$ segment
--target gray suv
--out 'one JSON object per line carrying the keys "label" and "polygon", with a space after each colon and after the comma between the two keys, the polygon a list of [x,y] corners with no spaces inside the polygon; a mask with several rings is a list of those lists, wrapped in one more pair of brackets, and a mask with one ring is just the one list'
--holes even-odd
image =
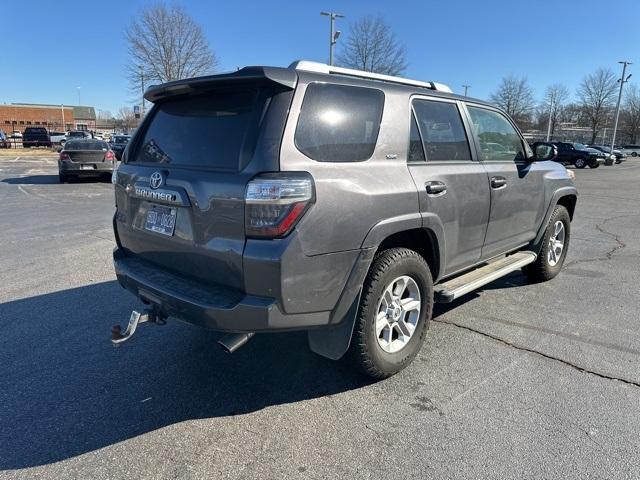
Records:
{"label": "gray suv", "polygon": [[257,333],[296,330],[307,330],[311,350],[332,360],[346,356],[375,379],[391,376],[411,362],[424,342],[434,302],[448,302],[520,268],[534,281],[548,280],[558,274],[566,257],[577,194],[570,172],[553,160],[555,147],[539,143],[533,152],[514,123],[504,112],[484,102],[452,94],[447,86],[299,61],[286,68],[248,67],[232,73],[178,81],[148,88],[145,98],[155,104],[131,141],[113,178],[117,208],[113,222],[117,246],[113,256],[119,282],[148,306],[143,312],[133,312],[125,331],[114,325],[112,342],[128,341],[140,322],[164,323],[169,316],[228,334],[219,341],[231,353]]}

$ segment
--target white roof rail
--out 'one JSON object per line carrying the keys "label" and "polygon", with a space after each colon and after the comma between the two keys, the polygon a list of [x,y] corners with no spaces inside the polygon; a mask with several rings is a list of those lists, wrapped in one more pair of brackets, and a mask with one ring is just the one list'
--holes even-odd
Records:
{"label": "white roof rail", "polygon": [[302,60],[298,60],[289,65],[289,68],[305,71],[328,74],[336,74],[366,79],[370,79],[398,84],[421,87],[448,93],[453,93],[451,89],[445,84],[434,82],[427,82],[388,75],[381,74],[365,71],[334,66],[312,61]]}

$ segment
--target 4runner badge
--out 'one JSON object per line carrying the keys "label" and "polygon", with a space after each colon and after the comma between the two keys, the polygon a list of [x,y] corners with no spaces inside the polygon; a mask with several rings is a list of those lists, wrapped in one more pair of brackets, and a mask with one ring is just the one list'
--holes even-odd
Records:
{"label": "4runner badge", "polygon": [[156,171],[151,175],[150,180],[150,186],[152,189],[156,189],[160,187],[163,183],[163,177],[161,173]]}

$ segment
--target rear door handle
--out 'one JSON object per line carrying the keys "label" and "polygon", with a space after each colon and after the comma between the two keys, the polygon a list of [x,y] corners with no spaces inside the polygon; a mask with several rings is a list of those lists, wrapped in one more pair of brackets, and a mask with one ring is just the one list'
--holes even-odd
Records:
{"label": "rear door handle", "polygon": [[425,186],[427,194],[432,195],[440,195],[446,193],[446,186],[444,183],[437,181],[428,181],[430,182],[426,182]]}
{"label": "rear door handle", "polygon": [[496,176],[491,178],[491,187],[495,189],[499,189],[505,187],[506,187],[507,183],[506,178],[500,176]]}

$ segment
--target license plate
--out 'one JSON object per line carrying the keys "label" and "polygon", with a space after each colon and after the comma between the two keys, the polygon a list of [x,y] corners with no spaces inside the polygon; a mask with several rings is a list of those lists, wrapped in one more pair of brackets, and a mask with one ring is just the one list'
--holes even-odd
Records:
{"label": "license plate", "polygon": [[147,211],[145,229],[168,236],[172,236],[174,233],[177,209],[175,208],[156,205],[151,205]]}
{"label": "license plate", "polygon": [[95,165],[89,164],[90,165],[84,164],[80,166],[81,171],[82,170],[93,170],[95,169]]}

